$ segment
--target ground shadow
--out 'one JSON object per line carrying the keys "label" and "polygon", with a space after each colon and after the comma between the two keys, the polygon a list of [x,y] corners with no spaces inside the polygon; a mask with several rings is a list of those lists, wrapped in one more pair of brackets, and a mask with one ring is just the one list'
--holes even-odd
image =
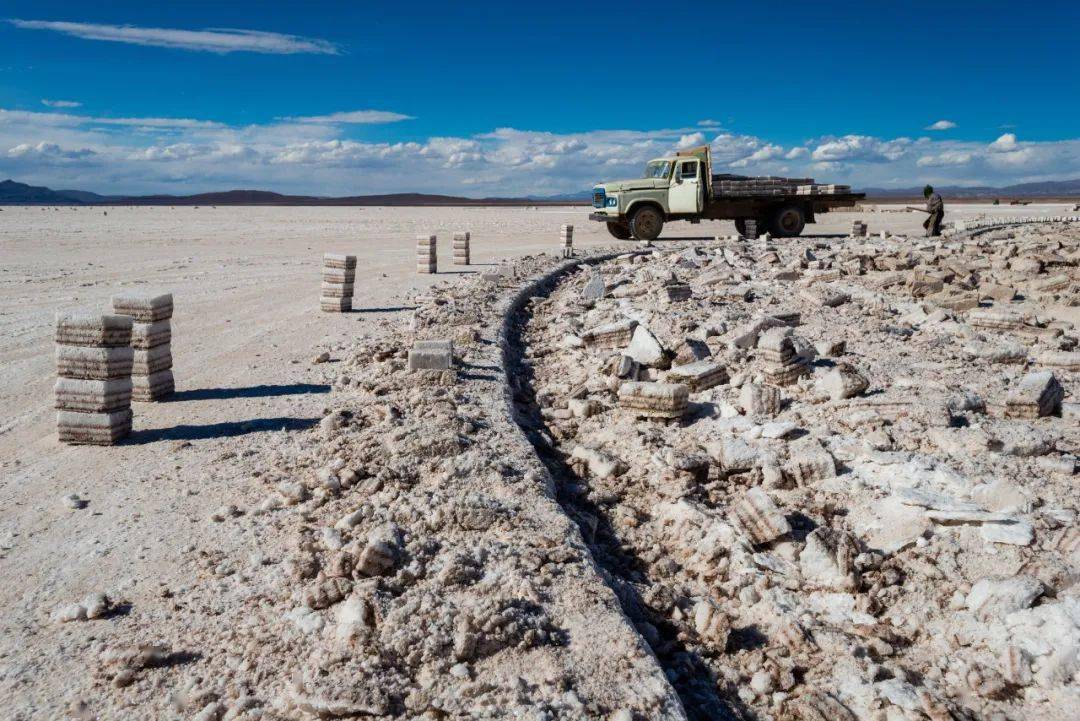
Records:
{"label": "ground shadow", "polygon": [[278,417],[243,421],[218,423],[203,425],[179,425],[167,428],[138,430],[132,433],[123,443],[128,444],[139,445],[168,440],[200,440],[241,436],[253,433],[273,431],[288,431],[309,429],[318,423],[318,419],[287,417]]}
{"label": "ground shadow", "polygon": [[219,400],[243,398],[255,398],[309,394],[321,394],[330,392],[331,386],[323,384],[298,383],[287,385],[261,385],[248,387],[228,388],[210,388],[194,389],[176,392],[162,399],[161,402],[179,402],[205,400]]}
{"label": "ground shadow", "polygon": [[354,308],[348,313],[385,313],[411,311],[416,310],[416,306],[390,306],[386,307],[358,308]]}
{"label": "ground shadow", "polygon": [[447,270],[443,271],[438,271],[435,275],[463,275],[476,274],[480,271],[471,270]]}

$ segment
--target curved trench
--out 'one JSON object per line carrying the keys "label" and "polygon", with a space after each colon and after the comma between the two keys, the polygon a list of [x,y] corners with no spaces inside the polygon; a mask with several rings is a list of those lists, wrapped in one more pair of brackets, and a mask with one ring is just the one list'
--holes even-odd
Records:
{"label": "curved trench", "polygon": [[512,415],[552,477],[558,502],[579,527],[594,559],[619,601],[623,611],[650,647],[684,706],[688,718],[694,721],[743,720],[754,718],[737,697],[721,694],[716,677],[701,657],[680,640],[677,629],[639,593],[638,586],[650,582],[647,565],[628,545],[623,543],[603,510],[591,503],[585,495],[574,491],[588,482],[573,470],[559,450],[551,445],[533,386],[534,372],[525,355],[526,345],[524,334],[532,320],[531,301],[551,294],[566,277],[581,270],[583,265],[596,265],[613,259],[621,254],[609,253],[562,264],[520,290],[507,308],[500,339],[507,378],[506,400]]}

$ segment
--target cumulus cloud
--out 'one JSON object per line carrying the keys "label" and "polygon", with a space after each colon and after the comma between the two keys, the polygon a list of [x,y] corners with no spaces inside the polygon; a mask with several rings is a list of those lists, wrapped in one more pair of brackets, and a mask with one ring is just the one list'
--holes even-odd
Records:
{"label": "cumulus cloud", "polygon": [[908,138],[899,138],[887,141],[870,136],[858,135],[846,135],[838,138],[831,138],[819,144],[810,155],[814,160],[828,162],[853,161],[876,162],[889,162],[899,160],[906,152],[913,142]]}
{"label": "cumulus cloud", "polygon": [[53,108],[74,108],[81,107],[82,103],[80,102],[65,100],[58,100],[42,99],[41,102],[45,106]]}
{"label": "cumulus cloud", "polygon": [[232,125],[200,119],[139,117],[109,118],[60,112],[0,111],[0,176],[56,187],[78,187],[107,193],[190,192],[252,187],[296,193],[333,195],[417,191],[485,196],[542,195],[583,191],[596,182],[639,177],[646,160],[667,155],[682,144],[710,143],[718,172],[729,170],[750,174],[782,174],[864,186],[908,186],[922,184],[1000,184],[1080,177],[1080,140],[1023,143],[1010,134],[991,143],[849,135],[814,138],[791,148],[762,137],[732,132],[710,133],[697,126],[646,130],[594,130],[567,134],[505,127],[467,136],[435,136],[413,142],[373,142],[354,136],[368,127],[361,123],[307,122],[296,118],[251,125]]}
{"label": "cumulus cloud", "polygon": [[1015,134],[1011,133],[1007,133],[1002,135],[989,145],[990,150],[994,152],[1006,152],[1015,151],[1017,147],[1017,138]]}
{"label": "cumulus cloud", "polygon": [[705,135],[702,131],[683,135],[679,139],[676,145],[676,149],[684,149],[704,144]]}
{"label": "cumulus cloud", "polygon": [[337,112],[325,115],[284,118],[284,120],[302,123],[345,124],[383,124],[415,119],[411,116],[395,112],[374,110],[358,110],[352,111]]}
{"label": "cumulus cloud", "polygon": [[269,54],[317,54],[336,55],[340,53],[339,47],[329,41],[277,33],[238,29],[216,29],[191,30],[55,21],[8,19],[10,24],[23,29],[46,30],[84,39],[217,53],[246,52]]}
{"label": "cumulus cloud", "polygon": [[974,157],[972,153],[968,152],[954,151],[946,151],[936,155],[926,155],[919,158],[915,164],[919,167],[941,167],[963,165],[970,163]]}
{"label": "cumulus cloud", "polygon": [[924,128],[925,130],[940,131],[948,130],[958,127],[955,122],[947,120],[939,120]]}
{"label": "cumulus cloud", "polygon": [[26,161],[32,161],[49,165],[59,165],[86,162],[93,158],[97,153],[87,148],[75,149],[64,148],[55,143],[42,141],[35,144],[23,143],[10,147],[6,154],[9,158]]}

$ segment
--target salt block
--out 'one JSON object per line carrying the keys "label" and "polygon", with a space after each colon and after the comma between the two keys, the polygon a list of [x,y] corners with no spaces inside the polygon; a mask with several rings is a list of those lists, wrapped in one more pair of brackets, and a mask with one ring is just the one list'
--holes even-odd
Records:
{"label": "salt block", "polygon": [[749,490],[739,502],[734,505],[731,511],[731,520],[748,538],[755,545],[771,542],[791,532],[790,524],[766,492],[758,486]]}
{"label": "salt block", "polygon": [[1052,415],[1060,411],[1064,393],[1064,389],[1051,371],[1032,372],[1024,377],[1006,398],[1006,416],[1016,418],[1032,418]]}
{"label": "salt block", "polygon": [[129,407],[115,412],[103,413],[91,413],[62,410],[57,412],[57,421],[59,441],[74,444],[111,445],[130,434],[132,423],[132,413]]}
{"label": "salt block", "polygon": [[132,323],[131,346],[136,349],[148,349],[171,343],[171,321],[167,319],[149,323],[136,322]]}
{"label": "salt block", "polygon": [[320,297],[320,307],[322,311],[331,312],[346,312],[352,310],[352,296],[348,297]]}
{"label": "salt block", "polygon": [[644,326],[638,325],[634,330],[631,340],[623,353],[643,365],[657,367],[662,366],[667,358],[663,347],[654,335]]}
{"label": "salt block", "polygon": [[148,375],[172,368],[171,343],[148,349],[135,349],[133,354],[132,375]]}
{"label": "salt block", "polygon": [[147,375],[133,375],[131,379],[132,383],[132,400],[144,402],[153,401],[172,394],[176,389],[172,370],[164,370]]}
{"label": "salt block", "polygon": [[116,347],[100,347],[65,345],[58,345],[55,352],[58,375],[69,378],[100,380],[123,377],[131,374],[135,351],[130,346]]}
{"label": "salt block", "polygon": [[601,348],[616,348],[624,346],[631,341],[638,321],[630,320],[623,320],[588,329],[582,333],[582,339],[587,346]]}
{"label": "salt block", "polygon": [[727,370],[722,364],[705,360],[674,367],[668,372],[668,379],[673,382],[684,384],[693,392],[703,391],[727,382],[729,378]]}
{"label": "salt block", "polygon": [[171,318],[173,314],[173,297],[171,293],[160,293],[156,294],[144,293],[123,293],[112,296],[112,304],[114,312],[118,314],[129,316],[140,322],[151,322]]}
{"label": "salt block", "polygon": [[330,268],[324,267],[322,270],[322,283],[353,284],[355,280],[355,268]]}
{"label": "salt block", "polygon": [[323,268],[355,269],[356,265],[356,256],[343,254],[325,253],[323,257]]}
{"label": "salt block", "polygon": [[453,359],[453,344],[451,340],[428,340],[424,341],[416,341],[408,354],[408,365],[410,370],[447,370],[452,367]]}
{"label": "salt block", "polygon": [[818,388],[832,400],[837,401],[861,395],[869,387],[869,382],[859,371],[849,364],[845,363],[839,363],[821,377],[818,382]]}
{"label": "salt block", "polygon": [[618,395],[619,407],[640,417],[673,418],[681,418],[686,412],[688,405],[689,387],[675,383],[666,383],[627,381],[620,385]]}
{"label": "salt block", "polygon": [[131,341],[132,319],[125,315],[105,314],[80,309],[56,312],[55,340],[58,344],[74,346],[115,347],[129,345]]}
{"label": "salt block", "polygon": [[109,413],[121,410],[130,406],[132,391],[132,384],[130,376],[105,380],[94,380],[63,378],[57,379],[54,389],[55,393],[55,407],[59,410],[77,411],[87,413]]}
{"label": "salt block", "polygon": [[320,288],[321,297],[326,298],[348,298],[353,296],[354,292],[354,283],[332,283],[323,281]]}

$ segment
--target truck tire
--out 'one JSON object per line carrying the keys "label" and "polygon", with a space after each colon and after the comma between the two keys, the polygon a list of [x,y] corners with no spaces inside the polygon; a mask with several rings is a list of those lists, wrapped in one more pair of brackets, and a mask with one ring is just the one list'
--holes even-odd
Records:
{"label": "truck tire", "polygon": [[628,225],[621,223],[610,222],[605,224],[610,234],[617,239],[622,240],[629,240],[631,237],[631,232]]}
{"label": "truck tire", "polygon": [[737,232],[740,236],[745,237],[746,235],[746,221],[743,217],[738,219],[735,219],[734,224]]}
{"label": "truck tire", "polygon": [[794,204],[781,207],[773,213],[769,227],[775,237],[796,237],[800,235],[806,224],[805,212],[802,206]]}
{"label": "truck tire", "polygon": [[662,214],[655,206],[647,205],[638,208],[631,217],[629,229],[635,239],[646,241],[656,240],[661,233],[664,222]]}

